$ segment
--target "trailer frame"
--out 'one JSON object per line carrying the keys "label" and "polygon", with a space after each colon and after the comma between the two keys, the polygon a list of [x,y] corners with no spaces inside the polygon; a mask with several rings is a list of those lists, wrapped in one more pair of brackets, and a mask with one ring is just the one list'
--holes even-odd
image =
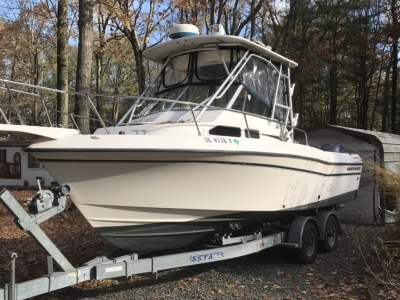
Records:
{"label": "trailer frame", "polygon": [[[221,239],[221,247],[212,247],[200,250],[138,259],[137,253],[130,253],[126,255],[114,257],[112,253],[97,257],[75,269],[37,224],[39,224],[65,209],[66,198],[68,194],[64,187],[56,187],[50,190],[42,190],[39,182],[39,191],[34,200],[42,208],[34,214],[28,214],[11,194],[4,187],[0,192],[0,201],[14,216],[19,226],[30,234],[48,254],[47,259],[48,274],[43,277],[16,284],[16,277],[15,266],[18,256],[16,252],[9,252],[10,282],[5,285],[4,289],[0,288],[0,300],[15,300],[24,299],[48,293],[93,279],[98,280],[122,277],[129,277],[140,274],[149,275],[156,278],[159,271],[231,259],[259,252],[268,248],[278,245],[302,250],[304,228],[307,223],[312,223],[318,231],[315,240],[323,240],[326,233],[320,232],[320,228],[324,228],[326,220],[332,215],[338,218],[333,210],[329,212],[323,211],[317,221],[313,217],[297,216],[288,230],[279,230],[264,236],[260,231],[247,235]],[[61,268],[62,272],[53,272],[53,260]],[[318,243],[316,243],[314,251],[317,251]]]}

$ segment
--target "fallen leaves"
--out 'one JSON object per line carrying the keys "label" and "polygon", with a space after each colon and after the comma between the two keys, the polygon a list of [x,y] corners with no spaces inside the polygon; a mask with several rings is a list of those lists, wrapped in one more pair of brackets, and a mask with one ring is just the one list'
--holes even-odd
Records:
{"label": "fallen leaves", "polygon": [[271,290],[275,290],[283,288],[282,287],[276,284],[273,284],[271,288]]}
{"label": "fallen leaves", "polygon": [[226,287],[230,288],[234,288],[241,282],[237,281],[232,282],[228,283],[228,286]]}
{"label": "fallen leaves", "polygon": [[[194,275],[171,282],[168,288],[173,298],[187,298],[186,293],[198,287],[204,292],[204,298],[217,299],[224,298],[245,299],[249,298],[270,300],[281,299],[366,299],[367,290],[371,290],[370,286],[374,286],[373,291],[377,298],[389,300],[400,299],[400,292],[377,284],[375,278],[371,276],[358,256],[354,238],[349,234],[347,228],[352,228],[344,225],[345,236],[341,238],[340,248],[335,252],[328,254],[318,254],[318,263],[312,265],[293,268],[291,264],[283,265],[278,265],[269,264],[265,266],[271,271],[266,275],[253,279],[257,284],[257,289],[249,287],[246,275],[237,280],[230,279],[220,283],[200,276]],[[60,214],[45,222],[41,226],[51,239],[74,266],[80,266],[85,262],[113,248],[113,247],[94,231],[79,211],[75,210]],[[17,227],[11,214],[0,204],[0,287],[9,282],[9,271],[3,268],[9,263],[8,251],[18,252],[17,267],[17,278],[19,282],[43,276],[47,272],[46,254],[33,240],[27,233]],[[110,287],[121,283],[116,280],[107,280],[97,281],[93,280],[78,285],[80,289],[94,290]],[[356,229],[367,237],[374,237],[385,233],[384,228],[361,226]],[[379,260],[374,258],[370,240],[365,238],[365,247],[371,249],[365,254],[375,271],[379,269]],[[208,270],[207,276],[212,277],[222,273],[230,273],[232,265],[226,263],[215,269]],[[19,191],[11,191],[21,204],[33,195],[34,191]],[[131,281],[140,281],[143,277],[135,276]],[[383,272],[377,272],[378,276],[385,276]],[[167,295],[159,299],[170,299]],[[250,264],[258,264],[257,259]]]}
{"label": "fallen leaves", "polygon": [[223,294],[222,290],[221,289],[217,287],[213,287],[212,290],[212,292],[219,294]]}
{"label": "fallen leaves", "polygon": [[241,299],[245,298],[245,294],[241,293],[234,293],[233,292],[232,297],[236,298],[240,298]]}

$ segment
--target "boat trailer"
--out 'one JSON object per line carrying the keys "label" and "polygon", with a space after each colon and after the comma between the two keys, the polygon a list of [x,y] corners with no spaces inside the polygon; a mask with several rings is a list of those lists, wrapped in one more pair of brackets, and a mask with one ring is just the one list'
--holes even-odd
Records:
{"label": "boat trailer", "polygon": [[[0,288],[0,300],[9,300],[24,299],[37,296],[90,280],[98,280],[132,276],[140,274],[147,275],[157,278],[158,271],[219,261],[235,258],[259,252],[276,245],[295,248],[307,254],[308,249],[305,225],[312,223],[319,233],[319,241],[329,240],[329,232],[325,228],[332,215],[337,218],[334,211],[321,211],[316,218],[301,216],[295,218],[288,231],[284,230],[263,236],[261,232],[243,236],[221,239],[221,247],[215,247],[202,250],[139,259],[138,254],[134,253],[117,257],[110,255],[99,256],[86,263],[82,267],[74,268],[38,225],[53,216],[65,210],[69,189],[68,185],[60,186],[55,185],[49,190],[42,190],[38,179],[39,190],[33,198],[28,200],[29,213],[20,205],[7,189],[3,188],[0,192],[0,201],[14,216],[20,228],[28,232],[48,254],[47,258],[48,274],[43,277],[16,284],[16,277],[15,266],[18,254],[14,252],[9,252],[10,262],[8,266],[10,270],[10,282],[5,285],[4,289]],[[53,260],[62,271],[58,272],[53,272]],[[314,245],[311,255],[316,255],[315,242],[319,242],[314,239]],[[311,261],[303,260],[309,264],[315,257]]]}

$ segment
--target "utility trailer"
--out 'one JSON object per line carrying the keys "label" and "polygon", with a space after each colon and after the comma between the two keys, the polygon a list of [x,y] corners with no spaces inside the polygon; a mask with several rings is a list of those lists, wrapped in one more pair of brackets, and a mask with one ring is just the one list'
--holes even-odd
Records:
{"label": "utility trailer", "polygon": [[[115,257],[111,254],[98,257],[77,268],[73,267],[60,251],[40,228],[39,224],[64,210],[69,192],[69,186],[60,186],[54,185],[50,190],[42,190],[39,178],[38,180],[39,190],[33,198],[27,201],[30,213],[26,212],[5,187],[0,192],[0,200],[14,216],[18,225],[35,239],[47,253],[48,274],[40,278],[16,284],[15,266],[18,254],[14,252],[9,253],[10,282],[0,289],[0,300],[8,300],[25,299],[54,291],[83,282],[94,279],[98,280],[122,277],[128,277],[139,274],[150,274],[156,278],[158,271],[225,260],[256,253],[276,245],[294,248],[300,260],[304,263],[311,263],[315,260],[319,246],[326,252],[331,252],[337,248],[338,236],[340,229],[335,207],[326,208],[311,215],[296,216],[287,228],[280,228],[267,234],[261,231],[242,236],[222,238],[220,247],[212,247],[201,250],[139,259],[136,253]],[[58,272],[53,272],[53,260],[62,271]]]}

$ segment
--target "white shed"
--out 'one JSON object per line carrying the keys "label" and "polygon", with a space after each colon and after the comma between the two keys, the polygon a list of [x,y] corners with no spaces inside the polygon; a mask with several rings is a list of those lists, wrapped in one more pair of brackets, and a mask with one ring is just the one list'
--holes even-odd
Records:
{"label": "white shed", "polygon": [[356,200],[345,203],[346,207],[339,212],[339,216],[343,220],[364,224],[376,224],[385,222],[393,222],[399,215],[394,207],[386,206],[387,200],[385,196],[380,194],[379,186],[376,173],[371,166],[371,162],[380,164],[391,171],[400,175],[400,136],[392,134],[366,130],[336,126],[327,125],[316,129],[308,133],[308,141],[309,145],[319,148],[324,144],[339,143],[345,148],[346,152],[357,153],[362,157],[364,164],[360,185]]}
{"label": "white shed", "polygon": [[22,140],[8,137],[0,136],[0,187],[9,186],[36,186],[36,177],[44,177],[45,186],[50,186],[54,178],[49,173],[35,158],[23,150],[33,141],[27,140]]}

